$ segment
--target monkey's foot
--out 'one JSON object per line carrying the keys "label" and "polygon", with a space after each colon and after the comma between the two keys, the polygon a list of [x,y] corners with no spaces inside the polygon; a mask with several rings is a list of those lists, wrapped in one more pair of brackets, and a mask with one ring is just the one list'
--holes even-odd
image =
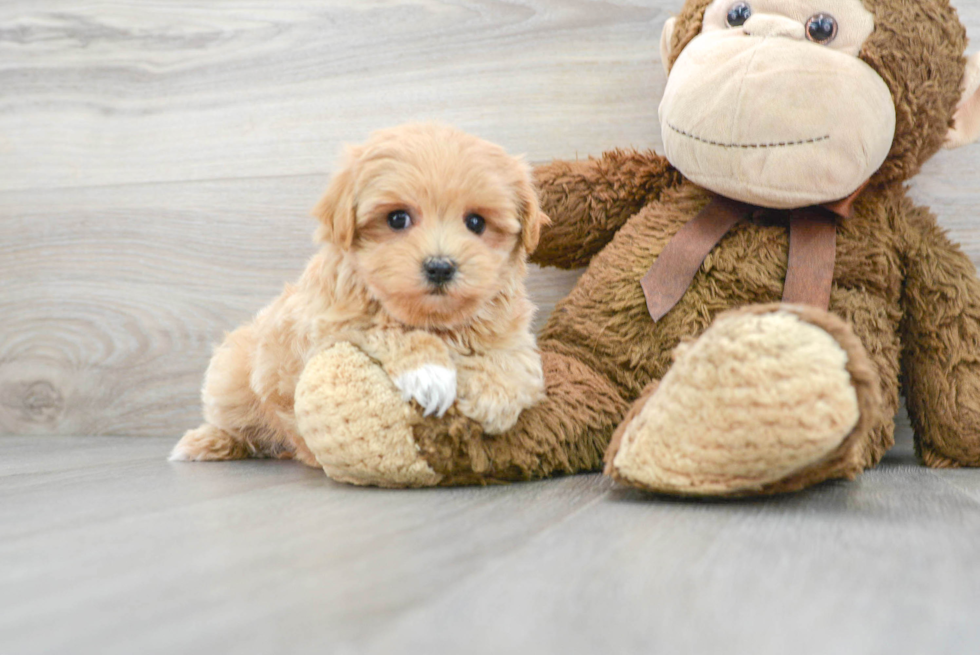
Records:
{"label": "monkey's foot", "polygon": [[723,314],[697,341],[677,347],[674,364],[660,383],[641,398],[615,434],[607,456],[607,473],[624,484],[652,491],[681,495],[716,496],[776,493],[801,489],[826,479],[856,476],[863,468],[871,420],[881,405],[877,378],[860,342],[843,321],[821,310],[785,305],[768,305]]}
{"label": "monkey's foot", "polygon": [[348,343],[340,343],[315,356],[305,367],[296,391],[295,410],[300,434],[328,476],[335,480],[357,485],[398,488],[435,486],[441,479],[421,456],[414,440],[412,427],[418,416],[416,408],[402,399],[401,394],[384,370],[356,347]]}

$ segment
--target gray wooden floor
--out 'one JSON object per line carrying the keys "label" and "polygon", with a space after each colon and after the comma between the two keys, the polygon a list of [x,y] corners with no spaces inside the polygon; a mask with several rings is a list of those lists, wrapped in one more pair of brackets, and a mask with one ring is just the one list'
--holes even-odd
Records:
{"label": "gray wooden floor", "polygon": [[318,472],[291,462],[174,464],[164,461],[171,439],[0,437],[0,653],[55,653],[710,653],[848,653],[873,654],[976,653],[980,644],[980,476],[970,471],[933,472],[914,463],[906,424],[899,445],[880,467],[853,483],[832,483],[795,496],[736,503],[681,502],[618,489],[600,476],[582,476],[517,486],[409,492],[362,489],[335,484]]}

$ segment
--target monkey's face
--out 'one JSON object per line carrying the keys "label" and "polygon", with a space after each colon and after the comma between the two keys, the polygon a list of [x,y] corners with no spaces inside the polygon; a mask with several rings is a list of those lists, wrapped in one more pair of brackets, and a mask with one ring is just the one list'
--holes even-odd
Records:
{"label": "monkey's face", "polygon": [[[715,0],[705,12],[701,34],[689,42],[672,67],[659,112],[666,156],[675,167],[694,182],[727,197],[772,208],[791,208],[839,200],[850,195],[874,174],[887,158],[895,137],[896,109],[889,89],[879,74],[857,56],[874,29],[874,17],[859,0]],[[669,25],[664,40],[670,43]]]}

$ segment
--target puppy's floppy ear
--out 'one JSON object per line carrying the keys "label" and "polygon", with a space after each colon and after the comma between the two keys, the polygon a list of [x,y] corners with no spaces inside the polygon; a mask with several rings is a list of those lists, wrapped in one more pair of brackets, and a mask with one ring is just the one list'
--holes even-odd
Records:
{"label": "puppy's floppy ear", "polygon": [[539,242],[542,227],[550,224],[550,219],[541,210],[538,194],[532,180],[530,167],[522,162],[522,176],[517,185],[517,198],[519,210],[519,217],[521,224],[521,242],[526,253],[530,254],[535,250]]}
{"label": "puppy's floppy ear", "polygon": [[333,243],[344,250],[349,250],[353,244],[356,227],[356,191],[357,163],[360,157],[360,150],[356,148],[348,148],[344,166],[332,178],[325,193],[313,211],[313,215],[320,220],[321,224],[315,235],[316,241]]}

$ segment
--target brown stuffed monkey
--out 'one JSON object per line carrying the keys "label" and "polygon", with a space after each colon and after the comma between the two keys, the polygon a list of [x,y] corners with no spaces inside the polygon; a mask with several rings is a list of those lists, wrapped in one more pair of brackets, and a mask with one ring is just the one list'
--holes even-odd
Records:
{"label": "brown stuffed monkey", "polygon": [[[851,478],[877,463],[891,445],[900,389],[905,393],[921,461],[933,467],[980,466],[980,285],[973,264],[946,237],[929,211],[910,202],[904,185],[939,148],[965,145],[980,135],[980,58],[965,59],[966,33],[948,0],[689,0],[664,29],[661,55],[670,75],[659,112],[666,155],[617,150],[587,161],[553,162],[536,169],[543,209],[553,219],[531,261],[550,266],[589,267],[570,295],[558,305],[540,337],[548,399],[523,413],[516,427],[500,435],[484,435],[477,424],[452,412],[442,419],[400,416],[403,462],[382,461],[368,481],[383,485],[391,468],[419,472],[404,485],[444,485],[526,480],[601,468],[623,484],[669,494],[722,496],[786,492],[834,478]],[[315,431],[317,416],[299,417],[304,437]]]}

